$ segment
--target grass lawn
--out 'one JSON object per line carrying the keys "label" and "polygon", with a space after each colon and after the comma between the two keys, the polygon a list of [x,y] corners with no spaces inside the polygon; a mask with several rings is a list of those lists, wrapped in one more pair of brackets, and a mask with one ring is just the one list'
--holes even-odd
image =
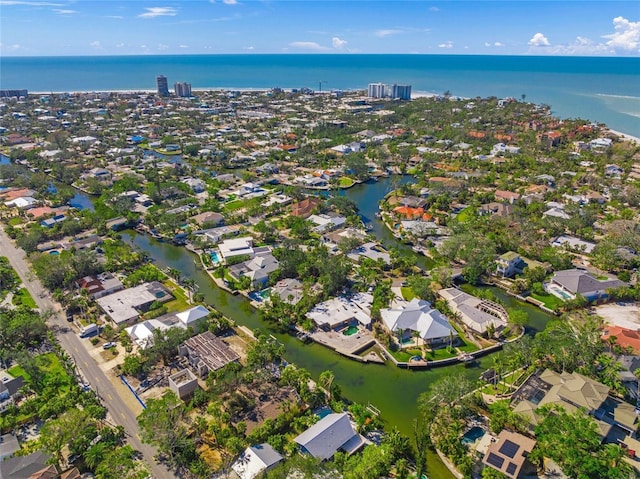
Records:
{"label": "grass lawn", "polygon": [[401,287],[401,292],[404,300],[409,301],[410,301],[416,297],[416,296],[413,290],[409,287]]}
{"label": "grass lawn", "polygon": [[224,211],[230,213],[228,212],[233,212],[238,210],[244,207],[245,206],[245,202],[241,200],[232,200],[232,201],[225,203],[223,206]]}
{"label": "grass lawn", "polygon": [[19,225],[23,223],[23,219],[20,217],[13,217],[15,218],[11,218],[8,222],[11,226],[15,226]]}
{"label": "grass lawn", "polygon": [[[43,383],[51,382],[52,383],[58,384],[61,392],[65,392],[69,391],[73,380],[65,371],[58,357],[53,353],[47,353],[35,357],[36,363],[41,371],[46,375]],[[8,372],[13,376],[23,376],[26,382],[30,381],[30,376],[21,366],[17,365],[9,369]]]}
{"label": "grass lawn", "polygon": [[398,351],[389,351],[396,360],[400,362],[409,362],[410,358],[414,356],[422,356],[422,349],[408,348],[410,349],[405,349]]}
{"label": "grass lawn", "polygon": [[341,177],[339,181],[339,186],[343,188],[348,188],[352,186],[355,182],[352,178],[346,177]]}
{"label": "grass lawn", "polygon": [[443,347],[445,348],[441,348],[429,350],[426,356],[428,360],[438,360],[451,358],[457,356],[457,353],[454,348],[450,353],[448,347]]}
{"label": "grass lawn", "polygon": [[12,302],[15,305],[24,305],[32,309],[36,309],[37,305],[26,288],[20,288],[17,293],[13,295]]}
{"label": "grass lawn", "polygon": [[531,297],[538,300],[543,302],[547,308],[554,310],[560,307],[564,303],[561,299],[551,294],[542,295],[531,293]]}
{"label": "grass lawn", "polygon": [[168,288],[174,296],[176,298],[164,304],[168,312],[179,312],[187,309],[190,305],[188,298],[185,292],[178,286],[174,282],[170,281],[164,282],[164,286]]}
{"label": "grass lawn", "polygon": [[474,207],[470,206],[461,211],[456,217],[457,221],[460,223],[465,223],[469,221],[473,213],[473,208]]}

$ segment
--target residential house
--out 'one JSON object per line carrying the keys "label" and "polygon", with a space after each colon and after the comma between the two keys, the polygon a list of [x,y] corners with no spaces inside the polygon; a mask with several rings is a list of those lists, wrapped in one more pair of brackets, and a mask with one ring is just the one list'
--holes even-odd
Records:
{"label": "residential house", "polygon": [[223,215],[217,212],[204,212],[194,216],[190,218],[192,222],[193,221],[200,226],[209,225],[220,226],[224,221]]}
{"label": "residential house", "polygon": [[567,235],[560,235],[551,242],[551,246],[564,248],[571,251],[584,253],[589,255],[593,250],[597,244],[591,242],[585,241],[575,237]]}
{"label": "residential house", "polygon": [[365,444],[365,440],[355,430],[351,422],[347,413],[332,413],[323,418],[294,439],[303,452],[321,460],[328,460],[337,452],[341,450],[350,454],[356,452]]}
{"label": "residential house", "polygon": [[494,333],[498,333],[508,326],[508,314],[504,307],[497,303],[487,300],[478,298],[464,292],[456,288],[447,288],[439,291],[438,294],[447,301],[447,303],[452,311],[459,315],[460,320],[469,329],[477,334],[486,334],[492,329]]}
{"label": "residential house", "polygon": [[206,377],[209,372],[218,370],[230,363],[238,361],[240,356],[232,349],[220,338],[209,331],[203,333],[188,339],[179,347],[179,354],[186,357],[191,365],[196,371],[200,377]]}
{"label": "residential house", "polygon": [[512,204],[520,198],[520,194],[514,192],[501,190],[496,190],[494,193],[496,201],[500,201],[507,202],[510,204]]}
{"label": "residential house", "polygon": [[610,341],[624,349],[630,348],[633,354],[640,354],[640,332],[636,330],[633,330],[618,326],[606,325],[601,336],[602,340],[608,343]]}
{"label": "residential house", "polygon": [[181,179],[181,183],[183,183],[190,187],[194,193],[198,194],[204,192],[206,188],[206,184],[202,180],[190,177],[182,180]]}
{"label": "residential house", "polygon": [[298,217],[304,218],[308,218],[316,208],[320,205],[321,201],[316,198],[307,198],[298,202],[297,202],[292,205],[292,210],[291,215]]}
{"label": "residential house", "polygon": [[269,250],[263,253],[257,254],[252,258],[244,262],[229,266],[228,271],[231,277],[237,280],[244,276],[251,278],[251,286],[255,289],[261,289],[267,284],[271,273],[278,269],[279,265],[278,261]]}
{"label": "residential house", "polygon": [[308,217],[308,220],[314,223],[316,226],[312,228],[314,232],[321,234],[327,231],[333,230],[344,225],[346,222],[346,217],[341,215],[333,214],[321,214],[317,215],[312,215]]}
{"label": "residential house", "polygon": [[496,261],[496,274],[505,277],[511,277],[518,273],[521,273],[523,268],[519,267],[522,260],[519,254],[513,251],[509,251],[499,256]]}
{"label": "residential house", "polygon": [[4,202],[5,206],[19,208],[17,209],[26,210],[32,208],[38,205],[39,201],[33,197],[27,196],[19,197],[9,201]]}
{"label": "residential house", "polygon": [[218,246],[221,255],[224,260],[232,257],[244,255],[248,255],[253,256],[254,252],[253,245],[253,238],[247,236],[233,239],[228,239],[220,243]]}
{"label": "residential house", "polygon": [[536,444],[535,440],[518,433],[503,429],[500,433],[496,441],[490,445],[483,459],[484,464],[498,471],[508,477],[514,479],[536,472],[536,466],[531,463],[528,458]]}
{"label": "residential house", "polygon": [[41,221],[40,223],[43,227],[50,228],[51,228],[57,224],[67,219],[67,216],[63,214],[58,214],[52,217]]}
{"label": "residential house", "polygon": [[368,242],[350,251],[347,255],[353,261],[357,262],[364,257],[376,261],[381,260],[385,264],[389,265],[391,262],[391,256],[376,242]]}
{"label": "residential house", "polygon": [[15,453],[21,449],[20,445],[16,436],[12,433],[8,433],[0,436],[0,462],[7,458],[12,457]]}
{"label": "residential house", "polygon": [[24,384],[24,378],[21,376],[17,376],[6,381],[0,382],[0,413],[3,412],[15,404],[20,395],[20,391]]}
{"label": "residential house", "polygon": [[269,443],[264,443],[247,447],[240,457],[235,461],[231,467],[237,479],[253,479],[269,471],[284,459]]}
{"label": "residential house", "polygon": [[275,294],[280,297],[281,300],[290,304],[296,304],[303,298],[303,284],[297,279],[286,278],[278,281],[270,290],[270,294]]}
{"label": "residential house", "polygon": [[373,296],[368,293],[357,293],[347,297],[343,296],[326,301],[318,304],[305,315],[315,322],[317,326],[326,331],[332,330],[337,330],[349,325],[355,325],[359,324],[368,328],[371,326],[371,314],[370,309],[373,302]]}
{"label": "residential house", "polygon": [[579,294],[589,301],[608,298],[606,290],[612,288],[620,288],[628,284],[616,278],[598,279],[593,276],[585,270],[575,269],[557,271],[546,286],[547,291],[552,293],[559,288],[561,292],[565,293],[564,297],[568,293],[570,297],[574,297]]}
{"label": "residential house", "polygon": [[530,429],[540,422],[535,409],[546,405],[563,407],[568,413],[580,411],[593,416],[602,437],[606,437],[614,425],[630,434],[634,434],[638,424],[638,418],[633,405],[609,396],[609,387],[576,372],[571,373],[567,372],[558,373],[547,368],[543,373],[532,375],[519,389],[514,395],[514,412],[522,414],[530,421]]}
{"label": "residential house", "polygon": [[91,299],[97,299],[124,289],[124,285],[113,274],[106,272],[93,276],[89,275],[82,278],[77,282],[78,286],[87,292],[87,293]]}
{"label": "residential house", "polygon": [[135,322],[139,317],[142,312],[146,312],[153,302],[166,302],[174,298],[172,295],[160,282],[155,281],[150,283],[144,283],[138,286],[107,295],[96,300],[103,310],[118,327],[122,324]]}
{"label": "residential house", "polygon": [[199,305],[178,313],[169,313],[153,319],[147,320],[129,327],[125,328],[125,330],[133,342],[134,342],[142,349],[146,349],[154,345],[154,330],[165,331],[172,328],[186,329],[189,327],[196,330],[201,322],[211,314],[208,309],[201,305]]}
{"label": "residential house", "polygon": [[434,345],[446,344],[453,338],[458,336],[456,330],[452,327],[447,319],[438,310],[434,309],[428,301],[415,298],[409,302],[405,302],[395,308],[385,308],[380,311],[382,319],[389,331],[401,334],[401,341],[410,338],[416,333],[423,342],[423,344]]}
{"label": "residential house", "polygon": [[478,214],[482,216],[487,216],[494,215],[500,217],[505,217],[510,215],[514,212],[514,207],[508,203],[501,203],[494,202],[486,204],[479,206]]}

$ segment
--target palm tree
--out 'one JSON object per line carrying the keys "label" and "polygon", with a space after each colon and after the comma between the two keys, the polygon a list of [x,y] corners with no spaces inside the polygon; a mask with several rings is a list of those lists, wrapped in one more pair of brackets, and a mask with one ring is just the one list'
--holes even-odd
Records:
{"label": "palm tree", "polygon": [[637,386],[637,394],[636,403],[640,402],[640,367],[633,372],[633,373],[636,378]]}
{"label": "palm tree", "polygon": [[329,370],[325,370],[320,374],[319,378],[319,382],[320,386],[324,389],[327,396],[327,401],[330,402],[331,400],[331,390],[332,384],[335,378],[333,372]]}

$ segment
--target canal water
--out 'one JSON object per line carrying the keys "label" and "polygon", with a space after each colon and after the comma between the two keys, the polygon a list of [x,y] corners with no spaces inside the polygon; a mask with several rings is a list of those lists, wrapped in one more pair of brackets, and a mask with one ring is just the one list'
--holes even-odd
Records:
{"label": "canal water", "polygon": [[[417,400],[420,394],[428,390],[430,384],[447,375],[461,374],[475,381],[481,372],[491,366],[491,356],[483,358],[475,366],[458,365],[421,371],[404,370],[391,365],[364,364],[347,359],[328,349],[316,344],[304,344],[292,336],[280,334],[270,330],[267,324],[261,320],[260,315],[243,296],[235,296],[216,287],[205,271],[196,266],[197,257],[183,248],[160,242],[134,231],[123,232],[123,239],[148,253],[160,267],[173,267],[196,281],[207,303],[242,325],[274,334],[285,346],[287,360],[310,371],[316,379],[323,370],[332,370],[345,396],[354,401],[366,404],[370,403],[381,410],[383,420],[392,425],[396,425],[401,432],[411,436],[417,409]],[[403,254],[413,254],[417,260],[426,259],[399,242],[389,233],[375,216],[378,203],[391,188],[391,180],[387,178],[372,184],[359,185],[347,190],[346,195],[356,201],[365,220],[371,223],[375,234],[386,246],[403,248]],[[535,308],[523,304],[522,308],[535,317],[534,330],[542,329],[550,317]],[[412,181],[412,177],[402,177],[402,182]]]}

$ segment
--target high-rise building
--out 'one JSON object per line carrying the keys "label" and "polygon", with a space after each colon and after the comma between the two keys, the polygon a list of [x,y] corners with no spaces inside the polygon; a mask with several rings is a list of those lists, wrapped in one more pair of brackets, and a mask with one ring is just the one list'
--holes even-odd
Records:
{"label": "high-rise building", "polygon": [[391,97],[394,99],[409,100],[411,99],[411,85],[400,85],[394,84],[392,87]]}
{"label": "high-rise building", "polygon": [[184,82],[178,82],[174,84],[174,92],[177,97],[183,97],[187,98],[192,96],[192,91],[191,84]]}
{"label": "high-rise building", "polygon": [[386,85],[385,85],[381,83],[370,83],[368,86],[368,96],[374,98],[383,98],[385,97],[386,89]]}
{"label": "high-rise building", "polygon": [[157,89],[157,94],[162,97],[166,97],[169,96],[168,83],[167,77],[163,75],[160,75],[156,77]]}

